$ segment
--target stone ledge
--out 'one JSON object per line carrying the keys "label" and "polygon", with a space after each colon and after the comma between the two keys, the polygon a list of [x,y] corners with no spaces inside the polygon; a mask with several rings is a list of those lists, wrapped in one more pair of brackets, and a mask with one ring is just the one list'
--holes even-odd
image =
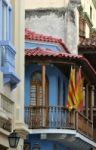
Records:
{"label": "stone ledge", "polygon": [[21,138],[26,139],[26,137],[29,133],[29,130],[27,126],[23,123],[18,122],[18,123],[15,124],[15,131],[19,134]]}
{"label": "stone ledge", "polygon": [[18,77],[14,74],[9,72],[9,73],[4,74],[4,84],[10,83],[11,85],[11,87],[13,90],[20,81]]}
{"label": "stone ledge", "polygon": [[0,126],[3,122],[4,124],[8,119],[8,118],[5,111],[1,108],[0,109]]}

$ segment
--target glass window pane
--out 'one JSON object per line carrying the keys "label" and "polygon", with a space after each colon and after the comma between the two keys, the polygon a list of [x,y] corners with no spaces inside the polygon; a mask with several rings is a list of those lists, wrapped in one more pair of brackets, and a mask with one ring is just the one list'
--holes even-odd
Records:
{"label": "glass window pane", "polygon": [[35,72],[33,76],[32,77],[32,81],[41,81],[42,80],[41,73],[39,72]]}
{"label": "glass window pane", "polygon": [[7,34],[7,7],[5,3],[3,1],[2,3],[2,17],[3,15],[2,20],[2,40],[6,40]]}
{"label": "glass window pane", "polygon": [[5,48],[2,46],[0,46],[0,65],[1,67],[4,66],[5,53]]}
{"label": "glass window pane", "polygon": [[12,12],[10,8],[9,10],[9,39],[11,42],[12,38]]}

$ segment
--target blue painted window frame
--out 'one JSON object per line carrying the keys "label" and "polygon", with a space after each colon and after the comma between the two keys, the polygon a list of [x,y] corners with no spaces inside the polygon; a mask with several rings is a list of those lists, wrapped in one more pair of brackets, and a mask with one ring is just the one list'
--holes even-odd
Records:
{"label": "blue painted window frame", "polygon": [[0,45],[0,67],[3,67],[4,65],[5,53],[5,49],[2,45],[2,48]]}
{"label": "blue painted window frame", "polygon": [[9,6],[9,32],[10,30],[9,35],[9,41],[12,42],[12,10]]}
{"label": "blue painted window frame", "polygon": [[[15,48],[11,45],[12,41],[12,8],[9,0],[0,0],[0,26],[1,24],[0,31],[0,45],[1,49],[0,54],[0,71],[2,71],[4,75],[3,77],[4,81],[4,84],[10,83],[11,85],[11,89],[14,89],[19,82],[20,81],[15,72],[15,53],[16,55]],[[6,9],[6,19],[5,23],[7,24],[3,25],[2,19],[3,21],[3,4],[5,5]],[[5,30],[6,34],[6,38],[3,38],[3,30],[2,30],[5,25],[6,29]],[[3,48],[4,46],[4,50]],[[5,53],[5,57],[4,55]],[[1,57],[2,56],[4,57]]]}
{"label": "blue painted window frame", "polygon": [[2,2],[2,40],[7,40],[7,6],[5,2],[3,0]]}
{"label": "blue painted window frame", "polygon": [[[10,3],[9,0],[0,0],[0,26],[1,24],[0,33],[0,40],[7,40],[11,42],[12,40],[12,8]],[[3,2],[5,6],[6,4],[6,39],[3,39],[2,32],[3,27],[2,24],[3,24],[2,21],[2,16],[3,18],[2,13],[2,6]]]}

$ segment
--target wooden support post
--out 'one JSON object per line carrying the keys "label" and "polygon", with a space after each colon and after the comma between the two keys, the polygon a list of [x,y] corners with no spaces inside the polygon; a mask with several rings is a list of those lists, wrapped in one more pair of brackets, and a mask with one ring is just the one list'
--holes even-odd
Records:
{"label": "wooden support post", "polygon": [[85,106],[86,116],[88,119],[88,100],[89,102],[88,93],[88,84],[86,84],[86,93]]}
{"label": "wooden support post", "polygon": [[93,136],[93,113],[94,101],[94,86],[91,86],[91,106],[90,110],[91,114],[92,128],[91,134],[92,132],[92,138]]}
{"label": "wooden support post", "polygon": [[93,113],[94,101],[94,86],[91,86],[91,106],[90,110],[91,114],[91,120],[93,123]]}
{"label": "wooden support post", "polygon": [[92,107],[94,107],[95,103],[94,105],[95,99],[95,86],[93,84],[92,89]]}
{"label": "wooden support post", "polygon": [[42,65],[42,98],[43,102],[42,103],[44,107],[45,105],[45,65]]}
{"label": "wooden support post", "polygon": [[46,69],[44,64],[42,64],[42,106],[44,107],[42,113],[42,117],[43,123],[42,121],[43,124],[41,125],[45,126],[46,122],[45,123],[46,117],[45,104],[46,104],[45,97],[45,71]]}

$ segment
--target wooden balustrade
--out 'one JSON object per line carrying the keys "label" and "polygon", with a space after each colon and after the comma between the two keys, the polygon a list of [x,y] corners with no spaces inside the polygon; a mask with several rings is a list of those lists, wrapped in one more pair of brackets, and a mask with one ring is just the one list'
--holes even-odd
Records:
{"label": "wooden balustrade", "polygon": [[[91,121],[85,116],[79,112],[76,112],[76,130],[87,136],[91,138],[93,138],[93,122]],[[77,122],[78,122],[78,123],[77,124]]]}
{"label": "wooden balustrade", "polygon": [[76,110],[69,111],[64,107],[55,106],[51,106],[45,107],[41,106],[35,107],[37,106],[31,106],[29,107],[25,106],[25,123],[28,124],[29,128],[31,129],[35,129],[39,128],[39,129],[43,128],[47,128],[62,129],[66,128],[70,129],[74,129],[83,134],[89,137],[93,138],[93,124],[89,119],[79,112],[75,111]]}

